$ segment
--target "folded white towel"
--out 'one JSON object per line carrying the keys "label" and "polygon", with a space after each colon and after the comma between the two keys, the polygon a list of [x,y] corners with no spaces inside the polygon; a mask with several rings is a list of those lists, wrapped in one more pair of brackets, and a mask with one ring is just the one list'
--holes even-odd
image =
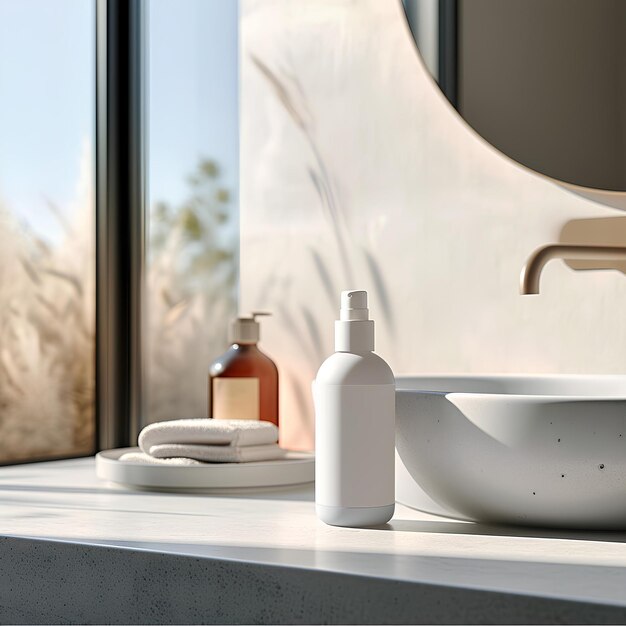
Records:
{"label": "folded white towel", "polygon": [[142,451],[150,454],[153,446],[164,444],[204,444],[214,446],[256,446],[266,444],[275,444],[278,440],[278,428],[270,422],[249,420],[219,420],[204,418],[174,420],[159,422],[148,425],[140,433],[138,442]]}
{"label": "folded white towel", "polygon": [[150,456],[154,458],[185,458],[214,463],[235,463],[261,461],[279,459],[285,457],[285,451],[276,444],[268,444],[253,446],[223,446],[184,444],[160,444],[150,447]]}
{"label": "folded white towel", "polygon": [[278,435],[278,428],[272,423],[261,421],[239,420],[218,420],[203,418],[173,420],[151,424],[143,429],[139,436],[140,453],[127,453],[119,460],[161,464],[165,461],[171,465],[191,465],[203,462],[220,463],[233,463],[282,459],[286,453],[277,445]]}

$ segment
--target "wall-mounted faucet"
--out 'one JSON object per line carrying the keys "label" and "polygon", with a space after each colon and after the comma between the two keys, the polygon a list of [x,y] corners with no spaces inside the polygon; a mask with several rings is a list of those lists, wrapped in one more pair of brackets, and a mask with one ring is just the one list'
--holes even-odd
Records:
{"label": "wall-mounted faucet", "polygon": [[522,269],[520,277],[520,291],[522,295],[539,294],[539,289],[541,272],[548,261],[552,259],[574,260],[581,261],[585,260],[596,261],[626,261],[626,246],[569,245],[565,244],[551,244],[540,247],[533,252]]}

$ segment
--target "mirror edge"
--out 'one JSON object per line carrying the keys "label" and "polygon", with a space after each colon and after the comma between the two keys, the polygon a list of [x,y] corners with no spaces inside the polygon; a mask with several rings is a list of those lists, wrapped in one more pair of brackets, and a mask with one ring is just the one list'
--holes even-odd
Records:
{"label": "mirror edge", "polygon": [[405,5],[404,0],[397,0],[402,17],[404,29],[409,38],[419,63],[429,80],[440,96],[444,105],[451,109],[466,129],[474,135],[481,142],[510,162],[516,165],[524,170],[558,186],[559,187],[586,199],[611,208],[626,211],[626,191],[615,191],[583,186],[560,180],[529,167],[511,157],[489,142],[472,127],[459,113],[448,99],[426,65],[418,46],[410,24]]}

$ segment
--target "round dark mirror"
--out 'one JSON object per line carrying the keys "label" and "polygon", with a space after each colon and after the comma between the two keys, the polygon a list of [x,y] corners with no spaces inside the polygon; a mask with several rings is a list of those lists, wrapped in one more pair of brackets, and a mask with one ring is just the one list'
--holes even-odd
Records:
{"label": "round dark mirror", "polygon": [[500,151],[527,167],[560,181],[588,188],[626,192],[626,3],[622,0],[403,0],[408,22],[424,63],[450,102],[471,127]]}

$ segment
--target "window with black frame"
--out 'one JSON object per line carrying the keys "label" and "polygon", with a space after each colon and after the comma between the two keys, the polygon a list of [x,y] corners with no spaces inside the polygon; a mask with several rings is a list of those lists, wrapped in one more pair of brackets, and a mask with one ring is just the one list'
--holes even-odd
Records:
{"label": "window with black frame", "polygon": [[238,260],[238,2],[207,0],[0,0],[0,413],[0,464],[92,454],[97,448],[132,445],[141,425],[158,419],[206,415],[206,370],[212,358],[223,350],[229,318],[235,313]]}

